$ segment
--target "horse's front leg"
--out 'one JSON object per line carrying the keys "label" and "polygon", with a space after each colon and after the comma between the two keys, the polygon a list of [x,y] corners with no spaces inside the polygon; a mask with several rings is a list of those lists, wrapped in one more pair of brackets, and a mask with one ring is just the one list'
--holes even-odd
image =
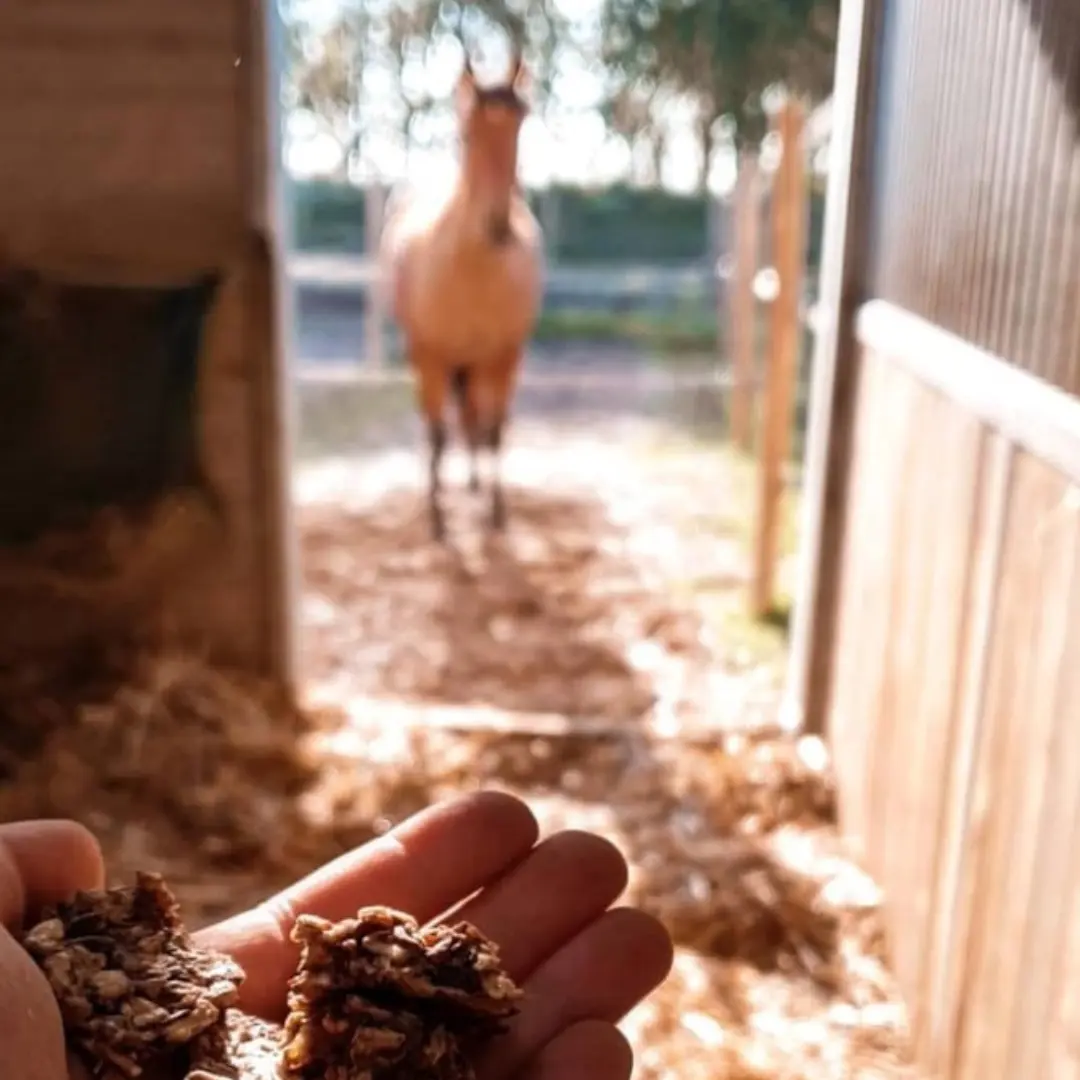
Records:
{"label": "horse's front leg", "polygon": [[511,402],[514,393],[521,356],[520,351],[516,351],[490,372],[490,377],[485,441],[491,457],[491,488],[490,527],[496,531],[504,530],[507,523],[507,511],[502,479],[502,457],[505,429],[509,419]]}
{"label": "horse's front leg", "polygon": [[445,521],[442,501],[441,468],[448,437],[444,414],[448,376],[446,370],[438,360],[429,354],[420,354],[412,357],[412,365],[416,375],[419,404],[426,426],[429,448],[428,491],[428,504],[430,524],[433,538],[438,542],[445,538]]}

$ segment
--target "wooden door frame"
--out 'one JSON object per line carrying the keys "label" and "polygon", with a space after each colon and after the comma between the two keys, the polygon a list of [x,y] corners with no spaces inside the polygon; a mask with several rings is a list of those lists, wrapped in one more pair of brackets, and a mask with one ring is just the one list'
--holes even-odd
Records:
{"label": "wooden door frame", "polygon": [[854,327],[856,314],[866,297],[870,225],[871,168],[882,26],[887,0],[841,0],[831,126],[829,171],[823,232],[821,285],[815,318],[815,339],[800,527],[800,557],[783,712],[785,726],[823,735],[826,726],[840,563],[845,522],[847,476],[859,367]]}
{"label": "wooden door frame", "polygon": [[257,239],[261,257],[268,263],[270,318],[269,367],[255,380],[260,390],[259,410],[261,425],[268,436],[261,446],[271,448],[256,462],[269,529],[261,552],[262,578],[266,586],[264,644],[269,670],[294,695],[298,692],[299,668],[298,652],[299,540],[292,499],[292,470],[296,420],[294,390],[288,358],[293,339],[293,297],[287,271],[289,233],[284,176],[281,91],[284,51],[284,27],[276,0],[246,0],[251,58],[261,67],[248,81],[251,140],[248,176],[248,222]]}

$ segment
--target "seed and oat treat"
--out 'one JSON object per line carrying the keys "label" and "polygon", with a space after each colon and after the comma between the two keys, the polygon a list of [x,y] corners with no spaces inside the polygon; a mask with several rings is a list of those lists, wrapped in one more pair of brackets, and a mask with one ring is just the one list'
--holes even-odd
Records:
{"label": "seed and oat treat", "polygon": [[121,1077],[139,1077],[147,1067],[173,1057],[210,1069],[224,1054],[227,1041],[225,1010],[236,1002],[244,973],[230,958],[196,947],[179,918],[178,906],[159,874],[141,873],[134,886],[81,894],[49,911],[24,937],[23,945],[42,968],[57,999],[69,1042],[96,1066],[113,1068]]}
{"label": "seed and oat treat", "polygon": [[291,934],[302,950],[297,972],[290,983],[282,1072],[286,1080],[473,1080],[469,1051],[505,1030],[506,1020],[515,1014],[521,993],[501,967],[496,946],[469,924],[419,926],[413,918],[387,908],[374,907],[361,910],[355,918],[333,923],[311,916],[301,916]]}
{"label": "seed and oat treat", "polygon": [[521,993],[501,968],[496,947],[469,924],[421,927],[407,915],[384,908],[370,908],[337,923],[302,915],[292,933],[302,952],[289,987],[285,1028],[250,1016],[235,1007],[244,973],[230,958],[198,947],[181,922],[176,902],[159,875],[144,873],[129,887],[84,893],[48,912],[24,937],[24,946],[44,971],[58,1002],[69,1042],[101,1080],[473,1080],[470,1052],[504,1029]]}

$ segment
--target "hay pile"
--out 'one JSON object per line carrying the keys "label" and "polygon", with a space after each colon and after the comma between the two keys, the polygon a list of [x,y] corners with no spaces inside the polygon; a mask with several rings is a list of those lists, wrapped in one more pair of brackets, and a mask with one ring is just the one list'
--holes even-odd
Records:
{"label": "hay pile", "polygon": [[502,732],[409,729],[371,713],[360,718],[332,711],[299,714],[258,683],[207,666],[191,656],[145,655],[131,662],[121,680],[57,696],[18,697],[27,687],[4,686],[0,708],[30,710],[51,728],[36,752],[8,751],[12,775],[0,785],[0,819],[63,814],[83,821],[98,832],[115,875],[149,867],[167,873],[194,923],[206,922],[257,899],[441,796],[486,784],[529,798],[546,828],[573,826],[601,829],[623,848],[633,865],[629,899],[662,917],[681,948],[676,970],[661,992],[634,1013],[626,1025],[639,1051],[639,1077],[837,1078],[904,1075],[905,1030],[885,963],[874,885],[841,855],[833,831],[833,791],[823,750],[817,741],[745,736],[694,748],[643,735],[540,737]]}

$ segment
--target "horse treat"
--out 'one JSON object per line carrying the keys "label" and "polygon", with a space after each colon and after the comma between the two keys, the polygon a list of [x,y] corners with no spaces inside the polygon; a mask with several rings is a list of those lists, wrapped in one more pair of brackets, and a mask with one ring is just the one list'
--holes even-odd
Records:
{"label": "horse treat", "polygon": [[241,986],[246,975],[231,958],[201,947],[183,925],[175,899],[159,874],[141,873],[132,886],[83,893],[47,912],[25,935],[22,943],[46,976],[56,998],[71,1049],[103,1080],[472,1080],[475,1051],[504,1030],[522,994],[500,966],[497,947],[469,924],[420,926],[411,916],[383,907],[366,908],[339,923],[301,914],[291,936],[301,948],[296,971],[283,994],[284,1025],[270,1023],[241,1011]]}

